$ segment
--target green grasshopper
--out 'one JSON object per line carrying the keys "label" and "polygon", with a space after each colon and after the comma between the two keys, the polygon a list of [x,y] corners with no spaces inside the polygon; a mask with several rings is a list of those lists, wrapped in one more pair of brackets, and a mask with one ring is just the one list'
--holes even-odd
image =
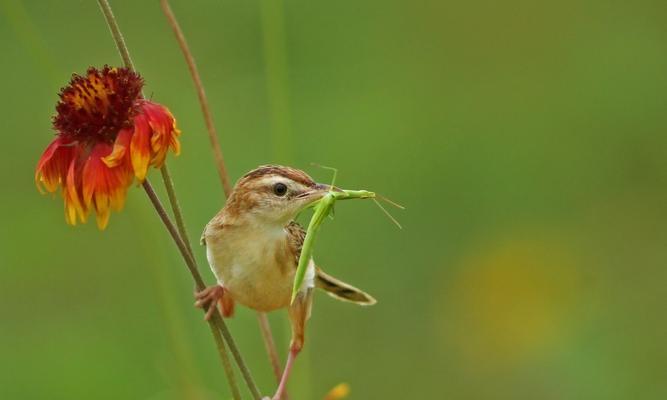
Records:
{"label": "green grasshopper", "polygon": [[[333,216],[334,205],[337,200],[360,199],[372,199],[391,220],[401,229],[400,225],[376,200],[377,195],[373,192],[365,190],[345,190],[336,188],[334,185],[337,173],[337,169],[329,167],[319,166],[334,171],[331,187],[328,193],[318,200],[308,206],[314,208],[314,212],[309,223],[299,259],[292,292],[291,301],[293,303],[304,279],[308,264],[313,252],[315,239],[320,227],[327,216]],[[404,209],[403,207],[384,198],[380,198],[399,208]]]}

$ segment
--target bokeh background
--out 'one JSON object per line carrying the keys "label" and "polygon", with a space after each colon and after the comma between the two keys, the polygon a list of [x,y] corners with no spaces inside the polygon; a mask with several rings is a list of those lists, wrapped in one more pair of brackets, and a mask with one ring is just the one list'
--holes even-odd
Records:
{"label": "bokeh background", "polygon": [[[330,173],[310,166],[311,161],[340,168],[340,186],[375,190],[407,206],[406,212],[394,212],[405,228],[400,232],[369,201],[339,204],[335,221],[325,223],[315,254],[327,271],[371,292],[380,304],[364,310],[318,294],[304,355],[298,361],[290,388],[293,399],[321,399],[334,384],[348,382],[352,399],[658,399],[667,398],[667,134],[667,4],[663,1],[457,1],[202,1],[172,1],[198,62],[233,180],[259,164],[277,162],[307,169],[317,180],[329,181]],[[75,227],[65,225],[60,196],[40,196],[33,183],[34,166],[53,134],[50,124],[58,91],[74,72],[120,61],[96,1],[0,0],[2,154],[0,167],[0,399],[209,399],[230,398],[207,325],[192,307],[192,282],[142,190],[131,190],[125,211],[113,215],[107,231],[99,232],[94,223]],[[116,0],[111,2],[137,66],[147,81],[146,93],[172,110],[182,128],[183,155],[169,159],[192,241],[224,203],[197,100],[187,69],[157,1]],[[274,385],[253,312],[241,308],[229,324],[262,390],[271,394]],[[282,356],[290,338],[285,312],[270,315]],[[208,281],[213,282],[201,246],[195,252]]]}

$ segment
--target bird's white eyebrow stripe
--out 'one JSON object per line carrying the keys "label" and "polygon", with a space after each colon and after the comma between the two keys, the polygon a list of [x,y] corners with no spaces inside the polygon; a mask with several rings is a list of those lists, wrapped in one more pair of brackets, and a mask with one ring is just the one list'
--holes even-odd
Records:
{"label": "bird's white eyebrow stripe", "polygon": [[289,178],[282,175],[276,174],[268,175],[256,181],[258,186],[271,185],[280,182],[284,183],[289,186],[294,186],[294,184],[301,186],[304,184],[298,181],[295,181]]}
{"label": "bird's white eyebrow stripe", "polygon": [[269,175],[257,180],[250,185],[259,190],[263,190],[265,187],[267,190],[271,190],[275,184],[280,182],[283,183],[292,190],[301,191],[302,185],[300,182],[295,182],[286,177],[284,177],[281,175]]}
{"label": "bird's white eyebrow stripe", "polygon": [[297,182],[303,185],[308,186],[314,185],[315,183],[310,176],[308,176],[305,172],[288,167],[284,167],[275,165],[264,165],[244,175],[243,179],[251,179],[263,176],[281,176],[292,181]]}

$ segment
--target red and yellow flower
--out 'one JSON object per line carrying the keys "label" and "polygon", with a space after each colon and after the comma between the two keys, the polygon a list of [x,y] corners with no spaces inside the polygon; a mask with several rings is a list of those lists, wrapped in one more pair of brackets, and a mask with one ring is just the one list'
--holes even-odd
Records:
{"label": "red and yellow flower", "polygon": [[149,166],[160,168],[164,162],[169,149],[178,155],[180,148],[178,138],[180,134],[174,117],[166,107],[142,98],[143,79],[130,69],[105,67],[101,69],[89,68],[85,76],[73,75],[69,85],[61,90],[53,123],[57,137],[47,146],[36,167],[35,180],[40,191],[54,192],[61,186],[64,200],[66,221],[74,226],[78,221],[85,222],[91,210],[95,212],[98,226],[101,230],[107,226],[111,209],[119,211],[123,206],[128,188],[135,179],[143,183]]}

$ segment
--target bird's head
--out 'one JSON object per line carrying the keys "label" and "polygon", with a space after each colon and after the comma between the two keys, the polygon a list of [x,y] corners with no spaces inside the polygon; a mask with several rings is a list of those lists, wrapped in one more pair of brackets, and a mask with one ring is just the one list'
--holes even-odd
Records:
{"label": "bird's head", "polygon": [[265,165],[257,168],[247,173],[237,182],[225,208],[228,217],[237,218],[250,218],[261,224],[279,224],[283,225],[295,218],[297,214],[322,197],[330,190],[331,186],[315,183],[310,176],[301,170],[289,167],[276,165]]}

